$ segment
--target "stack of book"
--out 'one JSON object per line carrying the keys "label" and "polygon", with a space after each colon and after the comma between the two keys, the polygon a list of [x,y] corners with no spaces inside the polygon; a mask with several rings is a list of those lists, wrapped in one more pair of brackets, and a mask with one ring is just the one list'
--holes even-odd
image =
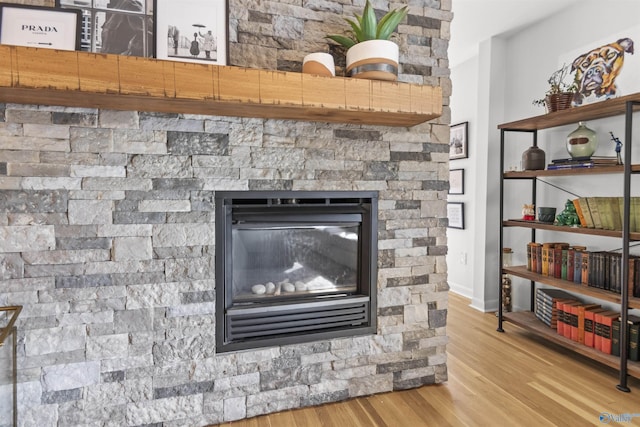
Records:
{"label": "stack of book", "polygon": [[[609,230],[622,230],[624,206],[624,199],[621,197],[589,197],[574,199],[573,203],[575,207],[582,227]],[[629,216],[630,232],[636,232],[640,231],[640,197],[630,197],[630,212]]]}
{"label": "stack of book", "polygon": [[601,166],[613,166],[617,164],[617,157],[597,157],[593,156],[591,157],[580,157],[557,159],[552,160],[552,163],[548,164],[547,169],[550,170],[568,169],[585,168],[591,168]]}
{"label": "stack of book", "polygon": [[[617,294],[621,294],[622,280],[622,254],[618,252],[602,251],[587,251],[585,246],[572,246],[567,243],[553,242],[540,243],[532,242],[527,245],[527,269],[538,274],[612,292]],[[629,296],[640,298],[640,257],[630,255],[628,266],[628,275],[627,288]]]}
{"label": "stack of book", "polygon": [[537,318],[553,329],[557,329],[557,322],[558,318],[557,303],[559,301],[576,301],[575,297],[564,291],[558,289],[538,288],[536,291],[536,299],[534,313]]}
{"label": "stack of book", "polygon": [[[562,290],[553,288],[537,288],[534,314],[542,322],[549,327],[556,330],[557,334],[571,340],[604,353],[620,356],[620,312],[603,308],[599,304],[587,303],[581,301],[571,294]],[[640,317],[629,315],[627,320],[629,325],[628,346],[628,359],[634,361],[640,361]]]}
{"label": "stack of book", "polygon": [[[559,300],[557,304],[558,317],[557,328],[558,334],[589,347],[593,348],[603,353],[620,356],[620,313],[601,307],[597,304],[584,303],[576,300],[570,301]],[[628,316],[629,331],[628,348],[628,360],[639,361],[638,347],[639,343],[640,318],[633,316]]]}

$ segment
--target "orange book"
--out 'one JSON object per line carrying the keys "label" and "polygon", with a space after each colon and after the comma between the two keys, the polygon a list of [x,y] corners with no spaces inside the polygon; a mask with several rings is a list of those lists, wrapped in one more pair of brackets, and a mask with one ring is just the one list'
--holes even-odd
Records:
{"label": "orange book", "polygon": [[594,348],[595,330],[595,315],[601,312],[608,311],[603,308],[597,308],[595,309],[591,309],[585,310],[584,329],[584,342],[585,346],[589,347]]}
{"label": "orange book", "polygon": [[556,300],[555,303],[557,315],[556,330],[559,335],[564,335],[565,319],[564,304],[569,301],[562,299],[564,300]]}
{"label": "orange book", "polygon": [[585,342],[585,315],[587,310],[600,308],[601,306],[598,304],[585,304],[578,307],[578,326],[577,328],[578,332],[577,341],[582,344],[586,343]]}
{"label": "orange book", "polygon": [[572,201],[574,205],[577,214],[580,221],[581,227],[587,227],[587,223],[584,214],[580,205],[578,199],[576,199]]}
{"label": "orange book", "polygon": [[572,315],[571,310],[573,305],[578,305],[582,303],[574,300],[562,302],[559,306],[561,307],[561,311],[559,311],[558,324],[558,333],[563,336],[570,339],[571,337],[572,319]]}
{"label": "orange book", "polygon": [[565,324],[564,336],[574,341],[578,341],[578,307],[584,304],[577,301],[565,305],[565,318],[567,319],[568,314],[568,320],[567,322],[568,328]]}
{"label": "orange book", "polygon": [[[606,310],[608,311],[599,312],[595,314],[594,319],[594,347],[596,350],[603,351],[603,347],[604,335],[606,331],[603,331],[605,324],[607,316],[618,316],[619,314],[614,311]],[[609,340],[609,347],[610,349],[611,327],[612,319],[609,323],[609,332],[608,336]]]}

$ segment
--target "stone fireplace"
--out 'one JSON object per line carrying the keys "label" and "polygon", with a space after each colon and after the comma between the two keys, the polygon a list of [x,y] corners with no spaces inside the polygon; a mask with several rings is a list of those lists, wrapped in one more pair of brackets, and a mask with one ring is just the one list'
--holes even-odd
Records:
{"label": "stone fireplace", "polygon": [[216,340],[218,352],[285,344],[296,344],[333,338],[376,333],[377,235],[377,207],[378,197],[376,192],[344,192],[248,191],[244,192],[216,192]]}
{"label": "stone fireplace", "polygon": [[[447,108],[440,119],[408,128],[366,125],[16,104],[0,105],[0,305],[23,305],[18,324],[18,409],[20,426],[115,425],[203,426],[273,412],[446,381],[446,315],[447,305],[446,244],[449,116]],[[243,192],[364,192],[377,194],[377,245],[374,284],[375,320],[369,333],[227,351],[218,348],[216,241],[216,193]],[[326,49],[325,34],[343,30],[342,16],[350,16],[362,6],[339,3],[241,2],[229,1],[230,65],[298,71],[305,53]],[[447,106],[450,87],[446,55],[451,1],[424,0],[410,5],[410,14],[399,30],[401,81],[442,86]]]}

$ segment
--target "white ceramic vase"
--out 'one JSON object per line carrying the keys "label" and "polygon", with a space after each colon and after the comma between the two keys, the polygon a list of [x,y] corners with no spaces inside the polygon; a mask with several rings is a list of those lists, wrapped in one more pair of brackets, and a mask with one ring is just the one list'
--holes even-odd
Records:
{"label": "white ceramic vase", "polygon": [[346,75],[350,77],[366,79],[396,81],[397,79],[399,55],[399,49],[397,44],[389,40],[369,40],[357,44],[348,49],[346,56]]}
{"label": "white ceramic vase", "polygon": [[303,60],[303,73],[325,76],[335,76],[335,68],[333,56],[327,53],[317,52],[306,55]]}

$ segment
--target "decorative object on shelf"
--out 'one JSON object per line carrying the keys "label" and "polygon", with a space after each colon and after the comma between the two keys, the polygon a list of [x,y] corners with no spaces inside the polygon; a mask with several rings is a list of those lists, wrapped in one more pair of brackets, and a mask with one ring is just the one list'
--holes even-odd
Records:
{"label": "decorative object on shelf", "polygon": [[546,158],[544,150],[534,145],[527,149],[522,155],[522,170],[544,170],[546,165]]}
{"label": "decorative object on shelf", "polygon": [[617,87],[615,81],[619,75],[623,65],[625,53],[634,54],[634,44],[632,39],[628,38],[621,38],[614,42],[598,47],[575,58],[572,65],[572,70],[575,70],[575,77],[574,84],[576,88],[575,94],[573,98],[573,106],[581,105],[585,100],[592,98],[597,101],[599,98],[608,99],[616,95],[617,91]]}
{"label": "decorative object on shelf", "polygon": [[0,44],[64,50],[80,50],[81,11],[76,9],[66,9],[13,4],[0,4]]}
{"label": "decorative object on shelf", "polygon": [[614,136],[613,132],[610,131],[611,139],[616,145],[615,146],[616,158],[618,166],[623,164],[621,156],[622,143],[619,138]]}
{"label": "decorative object on shelf", "polygon": [[156,0],[155,16],[156,26],[155,36],[156,40],[156,58],[180,61],[223,65],[227,64],[228,49],[227,0],[192,0],[186,1]]}
{"label": "decorative object on shelf", "polygon": [[564,63],[561,68],[553,72],[547,81],[550,86],[546,93],[544,98],[532,101],[534,105],[545,106],[548,113],[571,108],[574,95],[577,89],[575,82],[567,83],[565,80],[570,73],[570,67]]}
{"label": "decorative object on shelf", "polygon": [[591,157],[595,152],[598,145],[598,141],[596,132],[586,126],[586,122],[580,121],[577,129],[576,129],[567,136],[567,140],[566,147],[569,154],[573,157]]}
{"label": "decorative object on shelf", "polygon": [[346,72],[348,77],[378,80],[388,80],[393,81],[397,80],[399,53],[398,45],[389,39],[399,24],[408,13],[408,6],[391,10],[378,21],[374,10],[369,1],[367,0],[362,15],[355,15],[356,20],[345,18],[351,27],[351,36],[337,35],[329,35],[328,38],[338,43],[347,49],[346,60]]}
{"label": "decorative object on shelf", "polygon": [[460,202],[447,202],[447,208],[448,226],[449,228],[464,229],[464,203]]}
{"label": "decorative object on shelf", "polygon": [[449,177],[449,189],[448,194],[455,195],[460,195],[464,194],[464,169],[451,169]]}
{"label": "decorative object on shelf", "polygon": [[546,223],[554,223],[555,219],[556,212],[556,208],[554,207],[538,207],[537,212],[538,210],[538,221]]}
{"label": "decorative object on shelf", "polygon": [[[510,274],[502,273],[502,308],[504,312],[512,312],[512,280]],[[502,263],[503,268],[512,266],[512,254],[513,252],[511,248],[503,248]]]}
{"label": "decorative object on shelf", "polygon": [[534,221],[535,219],[535,213],[534,204],[524,204],[522,210],[522,219],[528,221]]}
{"label": "decorative object on shelf", "polygon": [[468,122],[463,122],[450,126],[450,141],[449,158],[450,160],[466,158],[468,157]]}
{"label": "decorative object on shelf", "polygon": [[564,210],[559,214],[556,218],[557,225],[561,225],[575,227],[580,227],[580,221],[574,204],[572,200],[567,200]]}
{"label": "decorative object on shelf", "polygon": [[334,59],[331,54],[322,52],[317,52],[306,55],[303,60],[302,72],[304,73],[325,76],[335,76],[335,70]]}

